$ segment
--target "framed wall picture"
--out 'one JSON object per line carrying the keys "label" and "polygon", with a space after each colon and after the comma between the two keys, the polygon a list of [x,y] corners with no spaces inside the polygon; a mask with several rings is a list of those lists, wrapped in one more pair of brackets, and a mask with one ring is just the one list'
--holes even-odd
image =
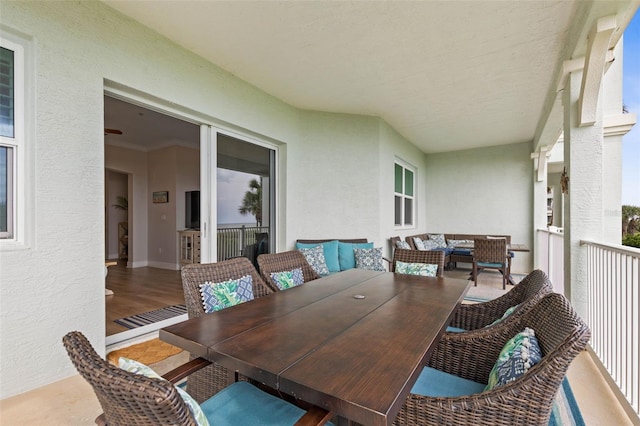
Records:
{"label": "framed wall picture", "polygon": [[159,191],[157,192],[153,192],[152,196],[153,202],[154,203],[168,203],[168,191]]}

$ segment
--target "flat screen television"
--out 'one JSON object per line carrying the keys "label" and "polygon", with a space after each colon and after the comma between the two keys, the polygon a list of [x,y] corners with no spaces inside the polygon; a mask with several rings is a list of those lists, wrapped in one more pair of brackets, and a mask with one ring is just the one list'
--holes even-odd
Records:
{"label": "flat screen television", "polygon": [[200,190],[194,191],[185,191],[185,227],[188,229],[193,229],[200,230]]}

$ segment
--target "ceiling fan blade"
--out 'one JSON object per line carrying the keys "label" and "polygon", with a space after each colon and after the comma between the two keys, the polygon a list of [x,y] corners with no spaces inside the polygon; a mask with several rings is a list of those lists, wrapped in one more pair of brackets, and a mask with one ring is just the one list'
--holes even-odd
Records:
{"label": "ceiling fan blade", "polygon": [[117,129],[113,129],[105,128],[104,131],[105,134],[111,134],[122,135],[123,133],[122,131]]}

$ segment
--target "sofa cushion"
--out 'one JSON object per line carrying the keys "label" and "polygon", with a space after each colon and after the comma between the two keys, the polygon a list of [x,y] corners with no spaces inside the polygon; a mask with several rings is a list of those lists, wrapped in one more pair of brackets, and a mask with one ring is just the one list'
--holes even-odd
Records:
{"label": "sofa cushion", "polygon": [[303,247],[298,249],[304,256],[306,260],[318,275],[322,276],[326,276],[330,274],[330,272],[327,266],[324,253],[324,249],[321,245],[317,245],[308,249]]}
{"label": "sofa cushion", "polygon": [[396,242],[396,248],[405,249],[411,249],[411,247],[408,242],[401,240],[400,240]]}
{"label": "sofa cushion", "polygon": [[355,257],[354,248],[373,248],[374,245],[373,242],[365,243],[352,243],[338,242],[338,251],[339,267],[341,271],[352,269],[356,267],[356,262]]}
{"label": "sofa cushion", "polygon": [[435,247],[442,248],[446,248],[447,246],[446,240],[444,234],[429,234],[429,240],[433,241],[438,245]]}
{"label": "sofa cushion", "polygon": [[356,268],[360,269],[380,271],[384,271],[386,270],[383,264],[382,253],[382,247],[376,248],[354,248],[354,252],[356,261]]}
{"label": "sofa cushion", "polygon": [[326,242],[318,243],[302,243],[296,242],[296,249],[307,248],[312,248],[318,246],[322,246],[326,265],[329,272],[340,272],[339,253],[338,251],[339,243],[338,239]]}

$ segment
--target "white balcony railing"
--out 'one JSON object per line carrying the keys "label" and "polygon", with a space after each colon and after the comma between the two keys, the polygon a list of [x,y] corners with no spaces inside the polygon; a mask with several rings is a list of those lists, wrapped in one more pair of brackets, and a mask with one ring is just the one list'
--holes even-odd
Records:
{"label": "white balcony railing", "polygon": [[591,345],[594,351],[635,412],[640,416],[640,286],[639,282],[640,260],[640,250],[629,247],[599,243],[590,241],[581,241],[581,245],[587,248],[587,262],[588,316],[587,320],[592,332]]}

